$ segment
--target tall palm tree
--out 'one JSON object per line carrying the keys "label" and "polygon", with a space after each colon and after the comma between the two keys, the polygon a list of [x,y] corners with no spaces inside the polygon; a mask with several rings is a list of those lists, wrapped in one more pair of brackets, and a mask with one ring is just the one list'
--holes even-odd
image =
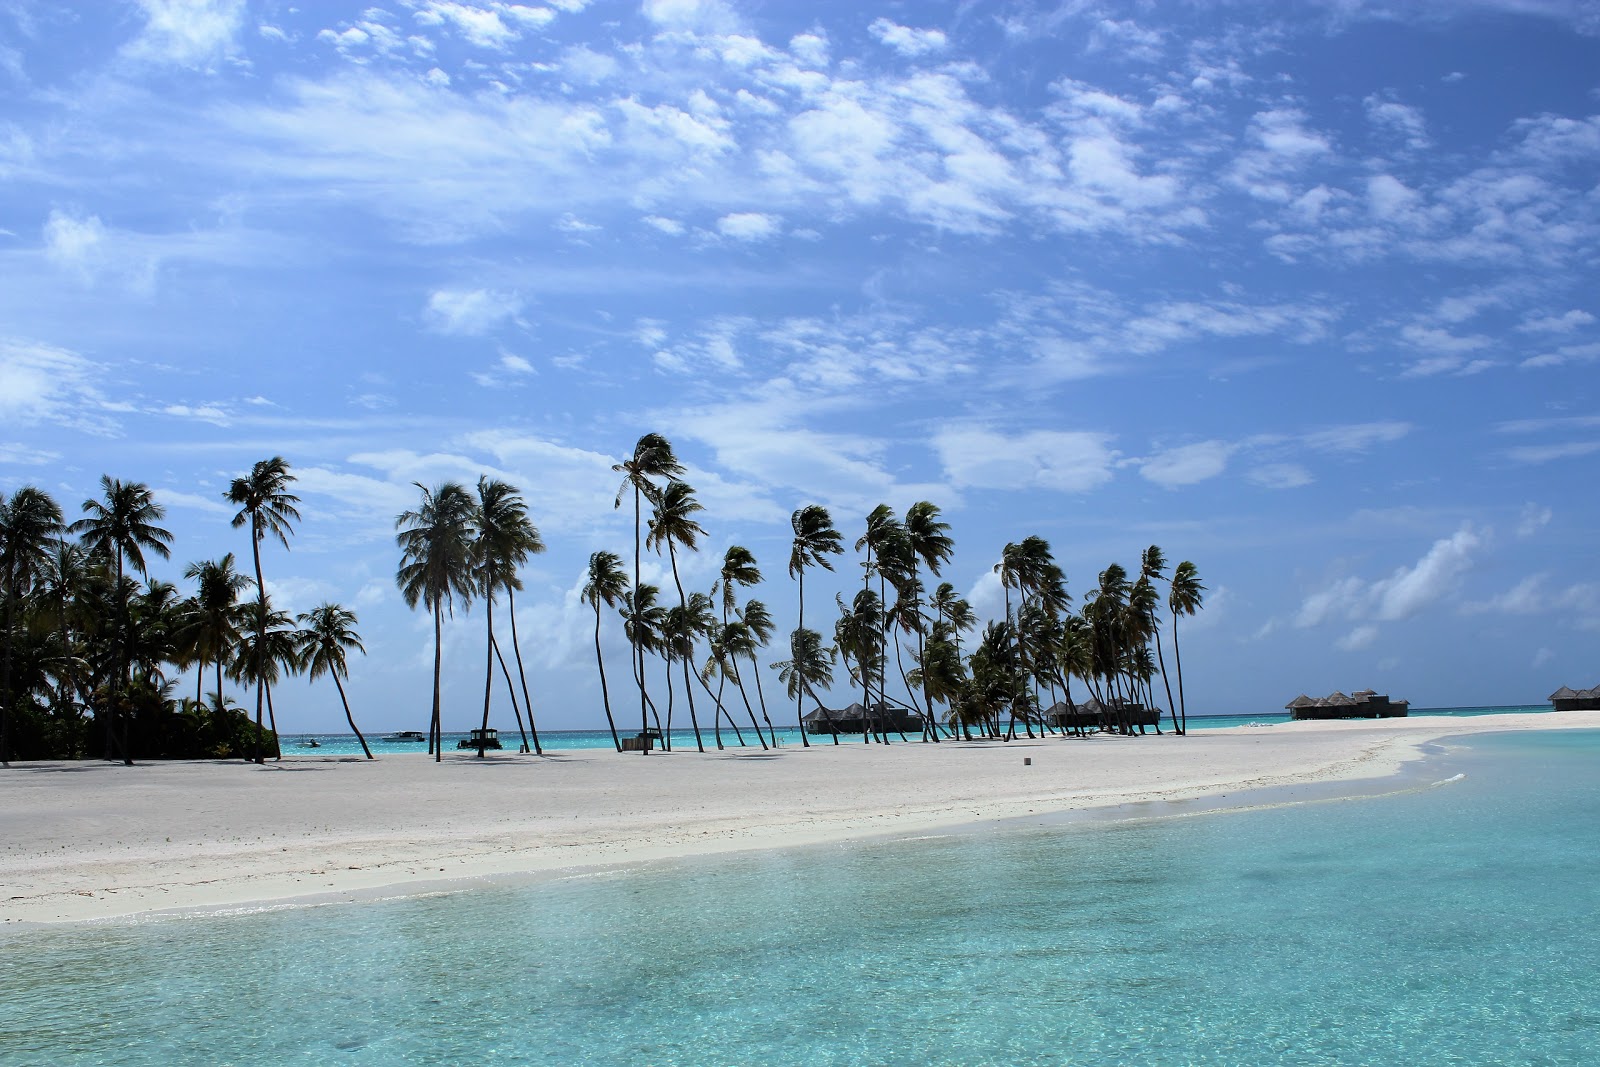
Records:
{"label": "tall palm tree", "polygon": [[419,508],[401,513],[396,520],[396,540],[403,553],[395,580],[408,607],[415,608],[420,601],[433,615],[435,646],[429,752],[442,761],[440,690],[443,612],[452,611],[457,598],[468,605],[475,591],[473,568],[473,518],[476,504],[467,490],[457,482],[444,482],[432,490],[413,482],[423,494]]}
{"label": "tall palm tree", "polygon": [[1171,582],[1168,601],[1173,618],[1173,638],[1181,713],[1179,731],[1186,734],[1187,724],[1181,658],[1178,641],[1178,618],[1180,614],[1192,616],[1201,608],[1206,587],[1200,582],[1195,565],[1189,561],[1182,561],[1175,567]]}
{"label": "tall palm tree", "polygon": [[[477,487],[478,499],[473,515],[473,563],[476,580],[476,594],[484,599],[486,626],[486,670],[481,730],[479,734],[478,757],[484,759],[491,700],[495,646],[493,623],[494,605],[500,590],[510,592],[522,585],[516,570],[532,552],[543,551],[543,543],[528,514],[519,490],[503,481],[480,476]],[[530,704],[528,714],[536,752],[542,754]],[[528,738],[523,736],[523,751],[528,751]]]}
{"label": "tall palm tree", "polygon": [[[624,593],[619,608],[619,614],[623,622],[625,634],[633,647],[639,648],[642,654],[663,650],[667,610],[657,603],[660,591],[654,584],[646,583]],[[659,714],[653,701],[646,697],[648,713],[655,715],[657,729],[661,732],[664,745],[671,749],[671,708],[669,703],[667,730],[662,731]],[[645,730],[649,729],[648,718],[643,725]],[[642,658],[638,666],[642,672]]]}
{"label": "tall palm tree", "polygon": [[751,598],[738,613],[739,621],[744,624],[750,639],[746,654],[750,660],[763,718],[773,745],[777,745],[775,730],[767,710],[759,667],[756,658],[758,652],[770,643],[775,628],[773,619],[763,602]]}
{"label": "tall palm tree", "polygon": [[[940,509],[929,501],[918,501],[908,509],[902,525],[912,557],[913,577],[917,579],[913,609],[920,620],[922,610],[921,597],[920,567],[925,566],[934,577],[941,576],[941,567],[953,557],[954,541],[948,534],[949,524],[942,521]],[[926,736],[937,742],[939,738],[932,711],[933,695],[924,687]],[[926,626],[917,629],[919,664],[925,659]]]}
{"label": "tall palm tree", "polygon": [[[876,573],[879,579],[877,598],[881,608],[887,599],[887,582],[890,577],[897,577],[907,554],[900,551],[903,531],[891,508],[886,504],[879,504],[868,514],[864,534],[854,544],[855,550],[864,552],[863,569],[863,589],[870,589],[871,576]],[[876,656],[871,657],[879,666],[879,704],[886,707],[887,629],[889,622],[888,613],[880,610],[877,616],[879,632],[876,638]],[[873,706],[870,696],[870,677],[864,680],[865,704],[870,711]]]}
{"label": "tall palm tree", "polygon": [[[110,703],[106,725],[107,758],[117,743],[114,726],[118,716],[119,692],[126,679],[128,660],[125,633],[128,621],[129,591],[124,579],[125,566],[131,565],[140,576],[147,576],[145,550],[164,559],[169,557],[173,534],[156,524],[163,518],[166,510],[156,502],[148,486],[102,475],[100,483],[104,500],[86,499],[81,507],[85,516],[71,524],[69,531],[80,536],[86,549],[103,560],[115,562],[115,594],[117,606],[117,632]],[[120,743],[124,764],[132,766],[131,721],[124,724]]]}
{"label": "tall palm tree", "polygon": [[201,689],[205,666],[209,663],[215,664],[218,706],[221,710],[223,665],[229,653],[238,642],[240,621],[239,596],[253,584],[250,578],[235,571],[235,556],[231,551],[218,560],[192,562],[185,569],[183,577],[197,581],[198,585],[184,629],[184,636],[194,655],[198,666],[196,703],[201,703]]}
{"label": "tall palm tree", "polygon": [[884,660],[880,637],[883,611],[877,593],[868,587],[857,592],[848,607],[837,593],[836,600],[840,615],[835,624],[835,641],[841,658],[845,663],[853,679],[861,684],[863,692],[864,742],[880,741],[887,745],[888,738],[878,727],[878,714],[871,701],[870,681],[881,670]]}
{"label": "tall palm tree", "polygon": [[355,628],[357,619],[354,613],[335,603],[324,603],[297,618],[303,628],[298,635],[301,659],[312,681],[328,673],[335,682],[350,728],[357,738],[367,759],[374,758],[364,736],[355,723],[341,679],[348,675],[347,652],[351,650],[365,654],[365,649]]}
{"label": "tall palm tree", "polygon": [[[812,504],[796,510],[791,515],[793,538],[788,567],[789,577],[797,579],[799,609],[797,627],[791,637],[791,664],[802,663],[804,651],[796,643],[804,629],[804,573],[807,566],[820,565],[831,572],[833,568],[829,555],[842,553],[842,536],[835,527],[826,508]],[[803,723],[802,689],[789,692],[797,701],[797,713],[803,746],[809,747]],[[834,745],[839,744],[836,730],[833,735]],[[820,635],[815,640],[820,649]],[[831,670],[828,679],[831,686]]]}
{"label": "tall palm tree", "polygon": [[582,590],[582,599],[594,609],[595,615],[594,641],[605,713],[616,751],[622,751],[610,705],[600,641],[601,605],[615,608],[626,593],[627,581],[621,560],[614,552],[598,551],[591,554],[587,571],[587,580]]}
{"label": "tall palm tree", "polygon": [[[1012,612],[1011,590],[1016,589],[1024,598],[1048,581],[1053,567],[1048,542],[1037,536],[1028,536],[1019,543],[1009,543],[1003,548],[1001,561],[992,568],[999,576],[1005,591],[1007,634],[1013,642],[1020,642],[1019,630]],[[1012,700],[1021,698],[1020,680],[1015,672],[1022,660],[1020,647],[1014,647],[1006,660],[1012,669]],[[1016,716],[1012,716],[1006,735],[1008,740],[1014,737]],[[1024,725],[1028,738],[1033,736],[1028,716],[1024,716]]]}
{"label": "tall palm tree", "polygon": [[0,592],[6,601],[4,666],[0,678],[0,763],[10,763],[11,710],[19,704],[11,690],[16,608],[19,602],[45,574],[50,561],[51,548],[63,527],[62,514],[58,504],[46,493],[34,486],[23,486],[15,491],[9,501],[0,495]]}
{"label": "tall palm tree", "polygon": [[[519,568],[529,556],[543,553],[546,547],[539,531],[524,509],[521,522],[503,524],[506,543],[505,551]],[[520,652],[520,640],[518,635],[514,593],[523,586],[520,580],[505,585],[512,633],[514,656],[517,665],[524,706],[527,711],[528,727],[532,734],[534,754],[542,754],[529,692],[524,664]],[[528,748],[525,740],[524,751]]]}
{"label": "tall palm tree", "polygon": [[[678,477],[685,471],[674,452],[671,443],[663,435],[648,433],[638,439],[631,457],[612,466],[613,471],[624,475],[614,503],[614,508],[620,508],[625,495],[631,490],[634,504],[635,540],[633,579],[634,600],[639,601],[641,584],[642,502],[647,499],[654,503],[658,491],[654,479],[669,479]],[[642,728],[649,729],[646,713],[647,697],[642,648],[636,641],[633,645],[634,674],[639,689]]]}
{"label": "tall palm tree", "polygon": [[[234,529],[250,525],[257,594],[257,603],[254,622],[257,632],[254,647],[259,651],[266,650],[267,596],[261,565],[260,544],[271,533],[288,549],[287,535],[300,516],[295,506],[300,499],[288,491],[295,478],[289,471],[289,464],[281,456],[255,462],[248,476],[235,478],[224,495],[225,499],[241,509],[230,520]],[[257,742],[256,763],[263,762],[259,744],[266,673],[264,664],[257,664],[253,671],[257,684],[256,734]]]}
{"label": "tall palm tree", "polygon": [[[690,550],[697,549],[698,538],[705,536],[705,531],[692,516],[704,509],[695,498],[693,488],[674,477],[659,491],[650,522],[649,545],[659,553],[664,544],[668,554],[674,581],[680,600],[680,609],[687,613],[688,601],[680,577],[676,559],[676,546],[681,545]],[[684,683],[699,751],[705,751],[698,726],[693,694],[689,679],[689,664],[697,627],[677,627],[674,637],[690,644],[690,656],[682,660]],[[671,649],[675,653],[679,650],[675,644]]]}
{"label": "tall palm tree", "polygon": [[[1148,605],[1151,615],[1148,625],[1155,642],[1158,667],[1161,675],[1175,731],[1181,736],[1184,731],[1179,721],[1178,710],[1174,701],[1170,683],[1165,667],[1159,628],[1154,613],[1156,604],[1152,602]],[[1152,580],[1165,578],[1166,561],[1161,549],[1156,545],[1149,545],[1141,556],[1141,577]]]}

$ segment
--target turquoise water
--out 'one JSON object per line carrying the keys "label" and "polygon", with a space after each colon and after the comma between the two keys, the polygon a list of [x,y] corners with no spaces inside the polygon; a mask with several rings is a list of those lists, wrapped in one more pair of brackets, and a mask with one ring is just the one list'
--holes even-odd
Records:
{"label": "turquoise water", "polygon": [[1194,1064],[1591,1065],[1600,1045],[1600,731],[1496,735],[1433,757],[1400,794],[1124,823],[1091,822],[705,859],[628,872],[414,899],[127,925],[12,932],[0,944],[0,1064]]}
{"label": "turquoise water", "polygon": [[[360,755],[362,750],[352,734],[285,734],[281,742],[285,757],[314,757]],[[612,748],[613,740],[608,730],[540,731],[541,748],[556,751]],[[1275,714],[1190,716],[1189,729],[1217,729],[1244,725],[1288,723],[1290,717],[1284,712]],[[1412,717],[1438,716],[1469,717],[1486,714],[1552,712],[1550,704],[1539,705],[1422,709],[1412,709]],[[426,752],[426,743],[387,741],[384,733],[366,735],[375,756],[393,753]],[[781,746],[801,746],[801,734],[795,727],[778,727],[775,734]],[[696,742],[692,730],[672,730],[672,747],[693,751]],[[522,740],[514,728],[500,730],[501,741],[507,751],[518,751]],[[469,736],[465,733],[445,733],[445,751],[454,751],[457,741]],[[723,742],[729,748],[735,747],[739,740],[732,730],[723,728]],[[753,730],[744,724],[743,733],[747,746],[760,747]],[[714,747],[714,733],[706,728],[701,734],[708,750]],[[627,738],[637,733],[637,729],[619,731],[619,735]],[[314,749],[304,743],[312,739],[319,743]],[[1164,721],[1161,729],[1170,731],[1170,725]],[[909,740],[918,741],[919,735],[912,734]],[[821,738],[821,743],[832,743],[830,738]],[[890,734],[891,741],[898,741],[898,735]],[[849,743],[852,738],[844,737],[840,742]],[[859,734],[852,739],[861,744]]]}

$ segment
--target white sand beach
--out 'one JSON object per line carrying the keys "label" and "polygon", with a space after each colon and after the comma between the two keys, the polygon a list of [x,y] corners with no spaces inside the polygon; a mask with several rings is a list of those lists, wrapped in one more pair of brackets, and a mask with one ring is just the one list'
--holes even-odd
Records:
{"label": "white sand beach", "polygon": [[1394,775],[1430,741],[1487,732],[1600,727],[1600,711],[1296,723],[1162,736],[929,744],[843,745],[641,755],[589,750],[538,757],[449,752],[441,765],[420,754],[388,755],[374,762],[348,758],[291,758],[262,767],[233,763],[152,763],[129,768],[107,762],[18,764],[0,771],[0,921],[6,924],[124,918],[159,911],[261,906],[273,902],[409,893],[493,876],[544,875],[598,866],[893,834],[915,834],[978,822],[1161,802],[1196,801],[1264,788],[1380,779]]}

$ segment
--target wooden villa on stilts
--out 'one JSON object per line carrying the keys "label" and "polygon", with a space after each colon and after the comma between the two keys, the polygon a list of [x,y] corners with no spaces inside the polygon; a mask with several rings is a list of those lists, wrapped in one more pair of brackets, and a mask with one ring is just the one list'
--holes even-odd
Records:
{"label": "wooden villa on stilts", "polygon": [[1600,710],[1600,685],[1588,689],[1574,691],[1565,685],[1549,696],[1554,711]]}
{"label": "wooden villa on stilts", "polygon": [[802,717],[807,734],[863,734],[870,728],[873,732],[923,733],[923,715],[898,708],[887,708],[880,702],[874,704],[870,719],[864,706],[858,701],[841,710],[832,710],[819,707]]}
{"label": "wooden villa on stilts", "polygon": [[1293,721],[1363,718],[1407,717],[1410,702],[1403,700],[1391,701],[1389,697],[1368,689],[1357,691],[1349,695],[1337,691],[1324,698],[1311,698],[1302,694],[1285,705]]}
{"label": "wooden villa on stilts", "polygon": [[1066,729],[1115,731],[1125,726],[1144,732],[1146,727],[1154,727],[1159,731],[1163,708],[1147,708],[1140,702],[1117,699],[1105,703],[1091,696],[1088,700],[1071,705],[1059,701],[1044,713],[1044,717],[1055,726]]}

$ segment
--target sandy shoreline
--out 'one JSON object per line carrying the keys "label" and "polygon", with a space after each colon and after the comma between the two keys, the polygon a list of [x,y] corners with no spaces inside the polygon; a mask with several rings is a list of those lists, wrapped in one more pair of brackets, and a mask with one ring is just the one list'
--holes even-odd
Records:
{"label": "sandy shoreline", "polygon": [[504,754],[484,760],[450,752],[439,766],[420,754],[391,755],[374,762],[348,758],[293,758],[261,768],[236,763],[20,764],[0,770],[0,926],[132,917],[157,911],[238,907],[304,898],[341,899],[504,875],[538,875],[602,865],[927,831],[977,822],[1157,802],[1200,800],[1248,789],[1391,777],[1426,744],[1447,737],[1526,729],[1600,728],[1600,712],[1286,724],[1160,737],[872,746],[853,744],[643,756],[602,751],[570,752],[538,758]]}

